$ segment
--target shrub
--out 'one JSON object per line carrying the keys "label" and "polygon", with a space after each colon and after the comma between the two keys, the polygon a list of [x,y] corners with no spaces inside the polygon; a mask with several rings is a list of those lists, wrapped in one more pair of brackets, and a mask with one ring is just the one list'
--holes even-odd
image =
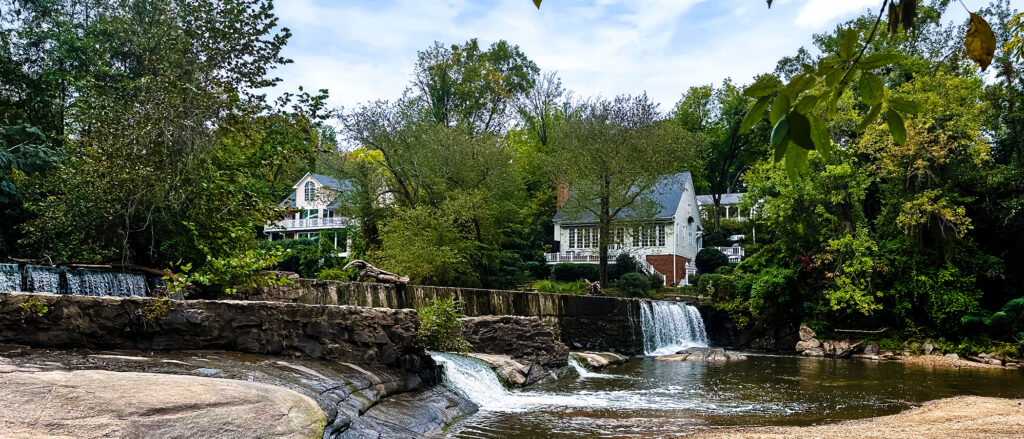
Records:
{"label": "shrub", "polygon": [[459,305],[453,298],[434,298],[429,300],[427,305],[417,309],[420,322],[420,326],[416,336],[418,343],[427,349],[448,352],[468,352],[471,347],[462,335],[462,325],[459,319],[462,315]]}
{"label": "shrub", "polygon": [[349,281],[353,280],[358,271],[353,266],[346,270],[339,267],[334,267],[332,268],[323,268],[317,275],[317,279],[323,280],[344,281]]}
{"label": "shrub", "polygon": [[641,272],[642,269],[639,263],[632,255],[625,253],[621,253],[616,257],[614,265],[610,265],[608,269],[609,271],[609,277],[612,281],[620,278],[627,273],[637,272]]}
{"label": "shrub", "polygon": [[695,264],[699,273],[712,273],[720,267],[728,265],[729,262],[728,257],[724,253],[713,247],[705,247],[698,252],[695,259]]}
{"label": "shrub", "polygon": [[647,275],[637,272],[624,274],[616,283],[616,287],[624,294],[630,297],[640,297],[645,295],[651,288],[651,283]]}
{"label": "shrub", "polygon": [[536,281],[531,288],[539,292],[574,295],[582,295],[586,294],[586,286],[583,280],[567,283],[560,283],[547,280]]}
{"label": "shrub", "polygon": [[648,285],[648,290],[655,290],[661,288],[665,286],[665,281],[659,274],[651,274],[647,275]]}
{"label": "shrub", "polygon": [[599,276],[599,267],[595,264],[584,264],[563,263],[554,265],[553,270],[553,274],[556,281],[569,282],[574,282],[583,279],[587,279],[593,281],[597,280]]}

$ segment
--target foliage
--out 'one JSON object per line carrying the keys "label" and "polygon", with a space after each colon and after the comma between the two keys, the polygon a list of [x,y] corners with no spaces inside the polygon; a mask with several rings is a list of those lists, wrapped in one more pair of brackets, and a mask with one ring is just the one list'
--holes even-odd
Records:
{"label": "foliage", "polygon": [[962,318],[961,323],[969,335],[985,335],[1002,339],[1024,345],[1024,298],[1018,298],[1008,302],[997,312],[986,315],[969,315]]}
{"label": "foliage", "polygon": [[612,223],[648,223],[661,207],[650,195],[650,191],[664,175],[675,173],[684,166],[691,165],[696,161],[690,135],[674,124],[663,123],[655,105],[646,95],[634,96],[619,96],[611,100],[600,99],[584,103],[572,108],[557,135],[553,155],[561,165],[559,177],[572,182],[571,194],[562,209],[569,219],[579,219],[585,216],[593,218],[598,224],[599,277],[603,285],[608,283],[607,254]]}
{"label": "foliage", "polygon": [[249,250],[241,254],[220,258],[211,257],[197,270],[192,273],[190,264],[180,266],[180,272],[164,278],[168,281],[168,288],[170,293],[184,293],[188,284],[208,286],[227,294],[235,294],[239,289],[248,290],[265,287],[272,287],[291,284],[291,280],[265,271],[273,268],[287,252],[283,249],[279,247],[269,251],[259,250]]}
{"label": "foliage", "polygon": [[422,207],[398,212],[381,231],[382,248],[371,257],[381,268],[410,277],[411,282],[430,285],[447,285],[480,286],[480,281],[470,262],[476,253],[477,244],[469,240],[463,235],[458,218],[452,218],[432,208]]}
{"label": "foliage", "polygon": [[612,280],[617,280],[627,273],[640,272],[642,271],[642,267],[635,257],[628,253],[621,253],[616,256],[615,263],[609,269],[609,278]]}
{"label": "foliage", "polygon": [[555,280],[565,282],[573,282],[584,279],[593,281],[598,278],[598,267],[594,264],[559,263],[553,266],[552,271]]}
{"label": "foliage", "polygon": [[[271,251],[281,248],[283,255],[273,268],[284,271],[297,272],[302,278],[316,278],[319,271],[323,268],[331,268],[343,263],[344,259],[337,256],[337,251],[334,247],[332,232],[321,232],[319,238],[315,240],[309,239],[292,239],[277,241],[261,241],[259,245],[260,250]],[[338,241],[345,242],[344,236],[339,236]]]}
{"label": "foliage", "polygon": [[658,280],[658,285],[654,286],[648,276],[642,273],[632,272],[624,275],[615,283],[615,287],[622,293],[629,297],[642,297],[648,295],[650,291],[660,286],[660,277]]}
{"label": "foliage", "polygon": [[322,280],[345,281],[351,281],[356,277],[358,270],[353,267],[347,269],[343,269],[339,267],[331,267],[329,268],[324,268],[318,272],[316,278]]}
{"label": "foliage", "polygon": [[729,264],[728,256],[716,248],[712,247],[705,247],[698,252],[695,258],[695,264],[697,267],[699,273],[713,273],[720,267],[725,266]]}
{"label": "foliage", "polygon": [[23,322],[27,318],[37,318],[45,316],[49,312],[50,308],[42,303],[37,298],[33,297],[26,300],[19,305],[21,312],[21,318]]}
{"label": "foliage", "polygon": [[425,306],[417,309],[420,325],[416,335],[418,343],[426,349],[447,352],[467,352],[472,348],[462,335],[462,325],[459,319],[462,315],[459,305],[453,298],[434,298],[428,300]]}
{"label": "foliage", "polygon": [[586,285],[583,280],[578,280],[573,282],[561,283],[548,280],[540,280],[533,283],[531,287],[534,290],[544,293],[550,293],[574,295],[583,295],[587,294]]}
{"label": "foliage", "polygon": [[150,322],[154,322],[155,323],[163,321],[170,313],[171,307],[170,299],[167,297],[163,297],[153,301],[153,303],[142,309],[144,319]]}

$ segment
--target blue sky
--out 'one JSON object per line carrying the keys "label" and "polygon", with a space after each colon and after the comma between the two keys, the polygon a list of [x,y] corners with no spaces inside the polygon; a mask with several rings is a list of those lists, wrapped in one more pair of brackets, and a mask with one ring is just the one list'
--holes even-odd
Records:
{"label": "blue sky", "polygon": [[[477,37],[485,46],[501,38],[518,45],[543,71],[557,71],[565,86],[580,98],[647,92],[667,112],[689,86],[720,82],[727,77],[746,84],[756,74],[773,70],[777,60],[811,44],[812,34],[832,30],[838,23],[880,6],[882,0],[775,0],[770,11],[763,0],[546,0],[538,11],[529,0],[359,0],[278,0],[275,7],[282,24],[294,33],[283,54],[295,62],[275,72],[284,80],[277,91],[294,91],[300,84],[308,89],[329,88],[332,105],[348,107],[375,99],[395,99],[408,86],[417,51],[430,46],[434,40],[451,44]],[[967,14],[955,1],[943,21],[966,22]],[[973,11],[988,2],[984,0],[964,0]]]}

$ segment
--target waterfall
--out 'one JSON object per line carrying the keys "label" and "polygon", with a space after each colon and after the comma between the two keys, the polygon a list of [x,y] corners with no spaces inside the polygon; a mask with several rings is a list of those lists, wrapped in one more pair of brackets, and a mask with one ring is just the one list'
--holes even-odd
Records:
{"label": "waterfall", "polygon": [[147,296],[147,283],[144,275],[134,273],[90,270],[79,268],[27,265],[20,269],[18,264],[0,264],[0,291],[50,292],[48,293],[96,296]]}
{"label": "waterfall", "polygon": [[493,370],[483,361],[455,354],[430,351],[430,355],[443,369],[443,385],[458,392],[484,410],[509,411],[525,410],[531,407],[546,405],[553,405],[569,407],[592,406],[608,406],[608,401],[583,395],[524,391],[510,391],[504,387]]}
{"label": "waterfall", "polygon": [[708,341],[704,324],[699,312],[696,308],[683,303],[660,301],[640,302],[640,323],[642,328],[644,353],[648,355],[658,355],[671,354],[683,349],[696,346],[707,347]]}
{"label": "waterfall", "polygon": [[22,276],[18,264],[0,264],[0,292],[22,291]]}
{"label": "waterfall", "polygon": [[44,266],[26,265],[23,272],[25,283],[25,290],[31,292],[38,292],[61,293],[60,282],[60,271],[55,267]]}
{"label": "waterfall", "polygon": [[95,272],[83,269],[74,269],[65,272],[67,281],[67,294],[77,295],[98,296],[146,296],[146,284],[145,277],[139,274],[119,272]]}

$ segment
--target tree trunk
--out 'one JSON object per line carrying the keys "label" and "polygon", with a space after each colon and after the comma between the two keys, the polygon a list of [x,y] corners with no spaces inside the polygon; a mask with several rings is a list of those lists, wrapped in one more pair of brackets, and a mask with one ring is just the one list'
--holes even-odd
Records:
{"label": "tree trunk", "polygon": [[606,178],[604,183],[605,187],[605,191],[601,198],[600,215],[598,215],[599,225],[598,231],[599,235],[598,243],[599,251],[599,278],[602,287],[606,287],[609,282],[607,266],[608,252],[608,243],[610,236],[610,225],[611,221],[609,188],[610,190],[610,181]]}
{"label": "tree trunk", "polygon": [[717,233],[719,232],[720,216],[719,210],[721,202],[721,194],[712,194],[713,204],[713,218],[714,232]]}

